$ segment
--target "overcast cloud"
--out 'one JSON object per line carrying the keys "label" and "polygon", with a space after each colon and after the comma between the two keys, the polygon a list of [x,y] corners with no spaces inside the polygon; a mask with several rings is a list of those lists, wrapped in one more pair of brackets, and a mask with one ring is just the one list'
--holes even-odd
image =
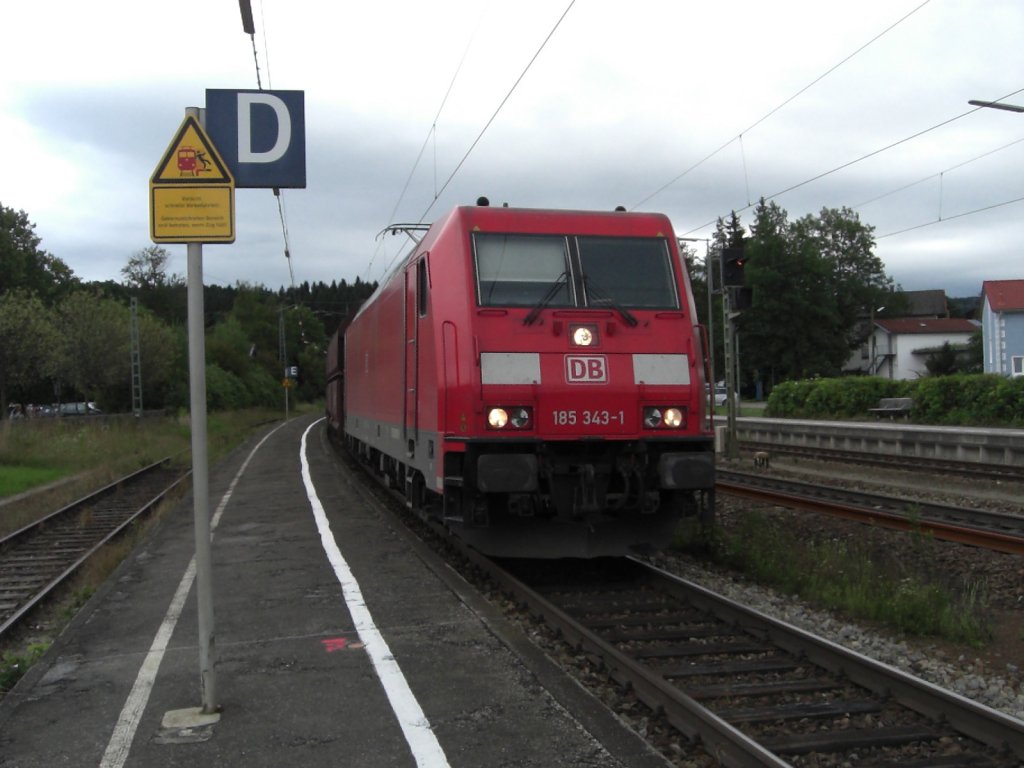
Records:
{"label": "overcast cloud", "polygon": [[[455,176],[448,179],[565,11],[569,1],[312,3],[301,0],[253,0],[262,87],[306,92],[307,189],[283,192],[295,281],[379,279],[403,246],[402,238],[373,239],[390,221],[429,221],[484,194],[497,204],[540,207],[658,210],[670,215],[678,235],[706,239],[716,218],[736,209],[748,225],[758,197],[774,195],[792,220],[827,207],[851,206],[875,229],[878,253],[890,274],[905,290],[943,288],[952,296],[977,295],[985,279],[1024,278],[1021,258],[1024,178],[1024,114],[968,107],[968,98],[1024,103],[1024,5],[1017,0],[867,0],[861,3],[635,0],[577,0]],[[0,128],[6,161],[0,165],[0,204],[27,212],[43,245],[85,280],[117,280],[130,255],[149,246],[148,181],[190,105],[203,106],[206,88],[250,89],[258,86],[251,40],[243,33],[236,0],[157,4],[115,0],[94,4],[62,1],[9,5],[0,34]],[[256,282],[277,289],[290,279],[276,201],[269,190],[237,190],[237,242],[203,249],[206,283]],[[185,246],[170,245],[172,272],[185,273]],[[880,153],[811,182],[815,177],[876,152]],[[927,133],[883,152],[878,151],[922,131]]]}

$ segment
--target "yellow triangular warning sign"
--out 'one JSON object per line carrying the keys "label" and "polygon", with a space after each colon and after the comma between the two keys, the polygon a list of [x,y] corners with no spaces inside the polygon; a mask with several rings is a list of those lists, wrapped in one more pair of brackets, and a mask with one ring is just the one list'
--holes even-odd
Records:
{"label": "yellow triangular warning sign", "polygon": [[151,184],[227,184],[234,185],[234,178],[199,122],[192,116],[187,115],[151,178]]}

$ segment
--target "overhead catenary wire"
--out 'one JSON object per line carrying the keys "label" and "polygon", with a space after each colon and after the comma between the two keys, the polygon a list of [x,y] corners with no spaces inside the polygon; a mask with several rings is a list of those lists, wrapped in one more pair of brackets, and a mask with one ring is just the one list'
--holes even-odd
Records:
{"label": "overhead catenary wire", "polygon": [[915,14],[932,0],[925,0],[923,2],[852,52],[805,86],[779,104],[734,137],[724,143],[700,160],[632,206],[630,210],[635,210],[657,196],[721,152],[736,141],[742,142],[742,137],[803,94]]}
{"label": "overhead catenary wire", "polygon": [[[434,140],[434,185],[435,197],[437,193],[436,178],[436,133],[439,120],[460,73],[479,28],[480,20],[478,19],[477,26],[467,43],[446,91],[436,112],[434,118],[406,180],[401,192],[388,218],[388,223],[392,223],[404,199],[413,178],[423,156],[433,137]],[[369,279],[376,258],[384,244],[380,240],[367,266],[364,277]]]}
{"label": "overhead catenary wire", "polygon": [[[290,288],[294,291],[295,284],[288,230],[286,209],[282,192],[278,187],[271,188],[276,201],[284,248],[284,254],[288,268]],[[252,45],[257,85],[259,90],[263,90],[259,61],[259,56],[255,38],[255,25],[249,0],[240,0],[240,7],[244,32],[249,35]],[[265,17],[261,0],[260,7],[260,17],[265,55],[267,62],[267,71],[268,87],[271,87],[271,74],[269,60],[269,46],[267,41]]]}
{"label": "overhead catenary wire", "polygon": [[[574,5],[577,0],[571,0],[566,7],[506,94],[443,184],[440,189],[436,189],[433,198],[430,203],[418,219],[418,223],[422,223],[460,170],[524,78],[548,43],[552,38]],[[385,275],[402,251],[398,251],[383,271]]]}
{"label": "overhead catenary wire", "polygon": [[938,224],[943,223],[992,210],[1016,203],[1024,202],[1024,197],[1019,197],[1014,199],[1001,202],[968,211],[926,222],[882,235],[877,236],[876,239],[882,239],[891,237]]}
{"label": "overhead catenary wire", "polygon": [[[961,119],[983,108],[979,106],[917,132],[828,170],[778,191],[772,194],[763,196],[765,200],[771,200],[787,193],[795,190],[866,160]],[[717,218],[682,233],[688,235],[713,225]],[[1000,100],[1013,97],[1022,92],[1024,89],[1019,89],[999,98]],[[736,209],[733,211],[739,213],[753,207],[752,203]]]}
{"label": "overhead catenary wire", "polygon": [[433,137],[435,148],[435,179],[434,192],[436,197],[438,193],[436,187],[436,133],[438,123],[474,41],[479,27],[479,19],[477,27],[470,37],[459,61],[446,91],[443,97],[426,136],[389,218],[389,223],[393,220],[402,202],[427,147]]}
{"label": "overhead catenary wire", "polygon": [[468,158],[507,102],[555,33],[574,5],[576,0],[571,0],[541,44],[481,130],[442,186],[439,190],[435,192],[433,200],[419,218],[420,223],[424,220],[445,190],[458,173]]}
{"label": "overhead catenary wire", "polygon": [[[273,186],[272,191],[276,201],[284,248],[284,255],[288,270],[289,278],[289,284],[293,298],[295,293],[295,279],[289,237],[286,208],[283,194],[280,188]],[[240,6],[243,24],[243,30],[251,37],[256,75],[257,86],[259,90],[263,90],[260,72],[258,52],[255,39],[255,26],[252,16],[251,6],[249,0],[240,0]],[[266,32],[266,26],[262,0],[260,6],[260,18],[265,55],[267,63],[266,68],[267,72],[268,88],[272,88],[269,49]],[[298,319],[300,338],[305,343],[305,332],[301,315]]]}
{"label": "overhead catenary wire", "polygon": [[1023,137],[956,164],[941,171],[922,178],[871,198],[850,207],[855,210],[864,207],[898,193],[956,170],[979,160],[1007,149],[1024,141]]}

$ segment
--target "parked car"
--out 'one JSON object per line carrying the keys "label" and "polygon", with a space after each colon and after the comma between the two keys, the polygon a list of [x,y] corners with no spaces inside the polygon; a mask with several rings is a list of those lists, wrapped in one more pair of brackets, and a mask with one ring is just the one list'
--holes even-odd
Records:
{"label": "parked car", "polygon": [[101,415],[102,411],[98,408],[95,402],[76,402],[72,403],[62,403],[59,407],[59,416],[78,416]]}
{"label": "parked car", "polygon": [[728,397],[727,388],[723,386],[716,386],[714,393],[714,403],[716,407],[724,406],[727,402]]}

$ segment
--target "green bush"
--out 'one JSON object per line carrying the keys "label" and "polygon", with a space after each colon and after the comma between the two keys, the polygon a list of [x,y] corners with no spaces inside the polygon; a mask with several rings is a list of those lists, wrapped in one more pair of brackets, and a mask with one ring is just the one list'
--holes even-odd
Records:
{"label": "green bush", "polygon": [[1017,427],[1024,426],[1024,378],[1009,379],[995,374],[956,374],[948,376],[925,377],[914,381],[898,381],[873,377],[855,377],[784,382],[773,389],[767,404],[766,415],[780,418],[846,419],[872,419],[871,411],[882,398],[909,397],[915,401],[910,418],[913,422],[930,424]]}
{"label": "green bush", "polygon": [[207,406],[210,411],[233,410],[245,408],[248,404],[249,395],[245,386],[241,379],[235,374],[225,370],[218,365],[207,363],[206,370]]}
{"label": "green bush", "polygon": [[251,407],[263,407],[274,408],[283,405],[284,396],[282,384],[263,368],[252,368],[247,371],[242,380],[249,393]]}

